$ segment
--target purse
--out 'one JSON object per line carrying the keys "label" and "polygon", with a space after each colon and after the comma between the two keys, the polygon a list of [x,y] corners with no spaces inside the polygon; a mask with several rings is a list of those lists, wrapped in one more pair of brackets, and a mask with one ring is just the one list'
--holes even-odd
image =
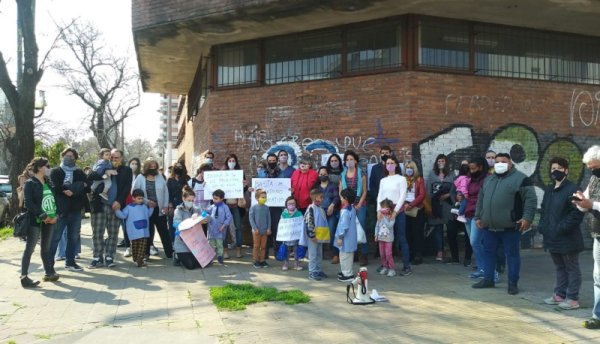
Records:
{"label": "purse", "polygon": [[406,216],[415,217],[417,217],[420,209],[416,207],[414,207],[409,210],[405,210],[404,213],[405,211]]}
{"label": "purse", "polygon": [[14,231],[13,233],[14,237],[25,238],[27,237],[29,229],[29,216],[27,211],[17,214],[13,219],[13,225]]}

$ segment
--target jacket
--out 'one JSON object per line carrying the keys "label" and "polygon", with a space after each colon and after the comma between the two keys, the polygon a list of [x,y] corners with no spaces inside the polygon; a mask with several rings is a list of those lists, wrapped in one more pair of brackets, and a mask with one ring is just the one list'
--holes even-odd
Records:
{"label": "jacket", "polygon": [[200,215],[201,211],[197,207],[187,208],[182,204],[181,204],[175,208],[173,219],[173,227],[176,229],[175,236],[173,243],[173,248],[176,253],[180,253],[191,252],[187,246],[180,237],[178,228],[180,223],[196,214]]}
{"label": "jacket", "polygon": [[168,196],[168,203],[175,207],[183,202],[182,195],[182,191],[183,187],[188,184],[187,183],[190,177],[184,176],[179,179],[174,178],[170,178],[167,180]]}
{"label": "jacket", "polygon": [[[335,234],[335,239],[334,244],[341,252],[350,253],[357,251],[357,235],[356,216],[356,212],[353,206],[349,206],[342,209],[340,213],[340,218]],[[340,247],[337,242],[337,239],[342,239],[342,244]]]}
{"label": "jacket", "polygon": [[380,185],[381,179],[385,178],[383,171],[385,167],[383,163],[377,163],[372,167],[370,177],[369,175],[368,191],[368,195],[372,200],[376,200],[379,192]]}
{"label": "jacket", "polygon": [[475,215],[477,205],[477,201],[479,193],[482,187],[487,176],[488,175],[482,172],[481,176],[476,179],[472,177],[467,188],[468,190],[469,197],[467,200],[465,211],[465,217],[469,218],[473,218]]}
{"label": "jacket", "polygon": [[514,168],[500,176],[496,174],[487,177],[479,193],[476,208],[475,219],[480,219],[484,228],[491,230],[516,230],[516,221],[524,219],[532,224],[537,205],[537,199],[533,185],[530,179],[523,173]]}
{"label": "jacket", "polygon": [[[233,218],[228,206],[223,202],[218,205],[213,204],[206,212],[210,215],[208,226],[208,239],[211,240],[215,239],[217,240],[221,240],[225,239],[227,228],[231,223]],[[225,229],[220,232],[220,228],[225,225]]]}
{"label": "jacket", "polygon": [[309,169],[306,173],[302,173],[299,169],[294,171],[291,177],[291,186],[293,190],[293,195],[297,202],[297,208],[302,209],[306,209],[311,203],[310,195],[310,191],[317,181],[318,177],[317,173],[313,169]]}
{"label": "jacket", "polygon": [[[51,188],[55,197],[57,208],[57,213],[59,216],[73,212],[79,212],[84,208],[86,195],[87,193],[91,192],[90,185],[87,181],[87,177],[81,169],[76,169],[73,173],[73,182],[69,185],[64,185],[65,173],[61,167],[56,167],[51,170],[50,174]],[[74,194],[70,197],[62,192],[69,189]]]}
{"label": "jacket", "polygon": [[[168,207],[169,203],[169,191],[165,179],[159,174],[155,176],[155,186],[159,211],[159,216],[165,216],[160,210]],[[148,202],[146,188],[146,177],[141,174],[136,177],[133,183],[132,189],[141,189],[144,193],[144,200],[146,204]]]}
{"label": "jacket", "polygon": [[[49,216],[42,210],[43,188],[43,184],[35,177],[31,177],[25,182],[24,187],[24,203],[28,213],[29,222],[31,226],[38,227],[40,226],[36,220],[43,221]],[[50,182],[46,177],[46,183]]]}
{"label": "jacket", "polygon": [[585,215],[577,209],[570,200],[570,196],[580,189],[576,185],[568,180],[564,180],[557,189],[552,185],[546,188],[541,207],[541,216],[538,228],[544,239],[544,248],[553,253],[565,254],[583,251],[584,246],[583,237],[580,229],[580,225]]}
{"label": "jacket", "polygon": [[129,240],[136,240],[150,237],[149,228],[149,218],[152,214],[154,210],[153,208],[149,208],[144,204],[131,203],[121,210],[119,209],[115,211],[115,214],[119,219],[126,220],[126,227],[125,225]]}
{"label": "jacket", "polygon": [[[412,181],[412,183],[411,187],[414,191],[415,196],[414,200],[408,204],[412,207],[422,208],[426,195],[426,191],[424,179],[422,177],[418,177],[417,179]],[[408,183],[408,178],[407,180],[407,185]]]}
{"label": "jacket", "polygon": [[[133,173],[130,167],[125,165],[121,165],[116,169],[117,175],[112,177],[112,183],[111,189],[116,186],[117,192],[116,196],[116,200],[120,205],[123,210],[126,205],[126,201],[131,192],[131,188],[133,179]],[[94,212],[102,212],[102,201],[101,197],[95,197],[92,201],[91,205]],[[96,180],[102,180],[102,176],[92,171],[88,176],[88,181],[90,185]]]}

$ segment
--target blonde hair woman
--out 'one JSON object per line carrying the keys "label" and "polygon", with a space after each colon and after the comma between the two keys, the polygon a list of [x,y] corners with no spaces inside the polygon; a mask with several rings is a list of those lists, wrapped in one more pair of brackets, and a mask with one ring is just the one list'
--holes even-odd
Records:
{"label": "blonde hair woman", "polygon": [[426,216],[423,207],[427,191],[424,180],[420,173],[419,169],[415,162],[413,161],[405,163],[405,174],[407,182],[407,193],[405,211],[406,215],[406,235],[409,246],[410,258],[412,264],[417,265],[422,263],[422,256],[424,237],[424,227]]}

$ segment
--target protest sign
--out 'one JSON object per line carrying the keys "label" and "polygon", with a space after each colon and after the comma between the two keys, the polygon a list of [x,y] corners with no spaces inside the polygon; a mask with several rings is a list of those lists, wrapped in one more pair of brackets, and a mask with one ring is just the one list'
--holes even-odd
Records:
{"label": "protest sign", "polygon": [[[285,207],[285,200],[292,194],[289,190],[291,186],[291,182],[290,178],[252,178],[252,188],[255,190],[259,189],[264,189],[267,193],[267,201],[266,205],[270,207]],[[258,204],[255,196],[255,192],[252,192],[251,201],[252,199],[252,205]]]}
{"label": "protest sign", "polygon": [[288,241],[299,240],[301,236],[304,229],[304,217],[300,216],[301,217],[288,218],[284,218],[280,219],[277,231],[276,241]]}
{"label": "protest sign", "polygon": [[208,171],[204,172],[204,179],[205,183],[204,194],[204,199],[208,200],[212,199],[212,193],[218,189],[225,191],[225,199],[243,198],[243,170],[226,170],[224,171]]}
{"label": "protest sign", "polygon": [[189,219],[181,222],[179,229],[179,235],[190,251],[203,268],[204,267],[211,263],[215,255],[215,251],[210,245],[203,231],[202,226],[200,223],[200,219]]}

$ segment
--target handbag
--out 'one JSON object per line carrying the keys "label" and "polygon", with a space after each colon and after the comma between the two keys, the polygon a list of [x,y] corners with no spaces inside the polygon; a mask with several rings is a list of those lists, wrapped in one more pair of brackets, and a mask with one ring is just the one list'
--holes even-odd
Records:
{"label": "handbag", "polygon": [[13,233],[14,237],[24,238],[27,237],[29,229],[29,218],[28,213],[29,212],[25,211],[16,215],[13,219],[13,225],[14,231]]}
{"label": "handbag", "polygon": [[357,243],[362,244],[366,243],[367,241],[365,232],[363,228],[358,219],[359,218],[356,218],[356,222],[357,238]]}
{"label": "handbag", "polygon": [[416,207],[414,207],[409,210],[405,210],[404,213],[405,211],[406,216],[415,217],[417,217],[418,213],[420,209]]}

